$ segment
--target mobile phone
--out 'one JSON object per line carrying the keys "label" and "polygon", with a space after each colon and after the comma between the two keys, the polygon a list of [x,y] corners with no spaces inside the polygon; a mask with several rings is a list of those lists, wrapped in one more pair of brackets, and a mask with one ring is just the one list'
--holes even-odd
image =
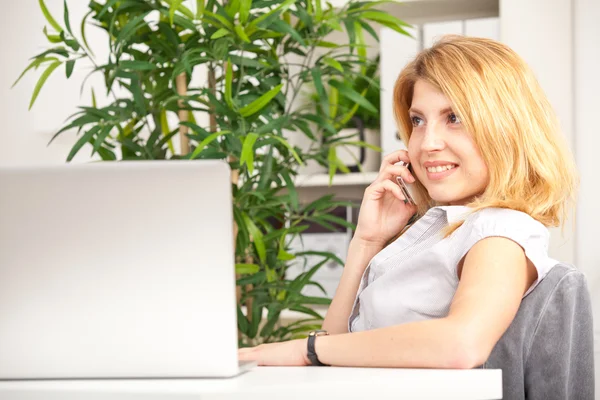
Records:
{"label": "mobile phone", "polygon": [[[409,191],[407,185],[404,181],[401,176],[396,176],[396,180],[401,189],[402,193],[406,200],[406,203],[409,203],[413,205],[416,205],[416,203]],[[405,164],[404,162],[400,162],[397,164],[403,165],[407,165],[407,167],[412,174],[412,172],[410,168],[410,164]]]}

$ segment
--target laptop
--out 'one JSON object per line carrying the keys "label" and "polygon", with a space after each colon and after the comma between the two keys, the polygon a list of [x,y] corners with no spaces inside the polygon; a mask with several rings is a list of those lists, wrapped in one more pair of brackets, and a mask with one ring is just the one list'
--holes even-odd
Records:
{"label": "laptop", "polygon": [[46,167],[0,168],[0,379],[168,378],[233,377],[257,364],[251,362],[239,365],[238,358],[231,182],[229,164],[215,160],[194,161],[133,161],[74,164]]}

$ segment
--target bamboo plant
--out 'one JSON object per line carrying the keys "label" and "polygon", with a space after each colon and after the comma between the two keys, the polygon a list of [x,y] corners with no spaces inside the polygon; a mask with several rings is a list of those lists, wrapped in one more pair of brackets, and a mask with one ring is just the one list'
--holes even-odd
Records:
{"label": "bamboo plant", "polygon": [[[231,0],[224,4],[214,0],[122,0],[90,1],[87,13],[74,30],[65,0],[62,25],[57,22],[43,0],[38,1],[48,24],[43,31],[51,47],[34,57],[21,76],[34,70],[43,69],[31,98],[31,109],[48,77],[62,68],[68,78],[84,59],[93,64],[92,74],[101,74],[109,101],[103,106],[95,100],[93,89],[84,85],[81,90],[94,98],[91,106],[81,106],[51,140],[66,131],[75,130],[78,136],[68,156],[67,162],[84,149],[104,161],[174,159],[226,159],[232,170],[232,181],[238,302],[239,345],[246,346],[301,337],[309,330],[319,327],[322,319],[312,306],[330,304],[328,297],[305,297],[301,292],[306,285],[320,285],[312,280],[314,273],[331,258],[343,264],[334,254],[309,251],[290,253],[290,241],[314,222],[332,230],[353,225],[328,213],[334,208],[346,204],[329,195],[308,204],[299,201],[294,179],[300,166],[310,160],[329,166],[331,177],[342,165],[336,154],[337,145],[368,146],[363,142],[333,141],[325,153],[320,149],[306,151],[290,145],[290,135],[304,135],[308,140],[320,143],[323,137],[333,136],[353,115],[359,106],[373,107],[362,93],[344,84],[357,78],[362,67],[368,65],[364,35],[378,36],[372,24],[382,24],[406,35],[404,22],[378,9],[385,1],[351,1],[341,8],[316,0]],[[86,29],[103,29],[107,34],[108,60],[98,60],[86,38]],[[295,279],[286,279],[286,271],[291,262],[316,254],[323,259]],[[320,96],[318,113],[313,106],[295,107],[295,99],[306,84],[313,84]],[[285,326],[279,321],[283,310],[292,310],[305,314],[306,318]],[[356,105],[343,113],[331,113],[342,96]],[[326,39],[334,30],[346,33],[347,41],[334,43]],[[191,84],[201,67],[206,71],[201,84]],[[177,116],[177,126],[169,123],[169,117]],[[206,124],[198,123],[203,115],[208,116]],[[334,89],[337,97],[325,96]]]}

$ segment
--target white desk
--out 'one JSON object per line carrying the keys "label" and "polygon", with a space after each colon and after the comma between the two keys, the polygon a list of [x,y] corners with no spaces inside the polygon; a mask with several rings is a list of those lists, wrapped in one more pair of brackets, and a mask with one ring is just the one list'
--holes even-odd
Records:
{"label": "white desk", "polygon": [[111,399],[128,400],[207,400],[242,400],[259,399],[263,400],[300,399],[394,399],[442,399],[446,400],[497,399],[502,398],[502,370],[449,370],[312,367],[258,367],[236,378],[222,379],[108,380],[52,381],[0,381],[0,400],[103,400]]}

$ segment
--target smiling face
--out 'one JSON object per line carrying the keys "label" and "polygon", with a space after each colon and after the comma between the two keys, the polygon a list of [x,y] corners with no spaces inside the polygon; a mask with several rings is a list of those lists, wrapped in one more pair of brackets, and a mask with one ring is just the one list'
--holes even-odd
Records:
{"label": "smiling face", "polygon": [[409,112],[413,126],[408,145],[408,151],[414,173],[419,180],[427,190],[431,198],[441,205],[463,205],[469,203],[474,197],[484,192],[489,180],[488,169],[474,141],[452,109],[452,105],[443,93],[427,82],[422,80],[417,80],[414,86],[412,102]]}

